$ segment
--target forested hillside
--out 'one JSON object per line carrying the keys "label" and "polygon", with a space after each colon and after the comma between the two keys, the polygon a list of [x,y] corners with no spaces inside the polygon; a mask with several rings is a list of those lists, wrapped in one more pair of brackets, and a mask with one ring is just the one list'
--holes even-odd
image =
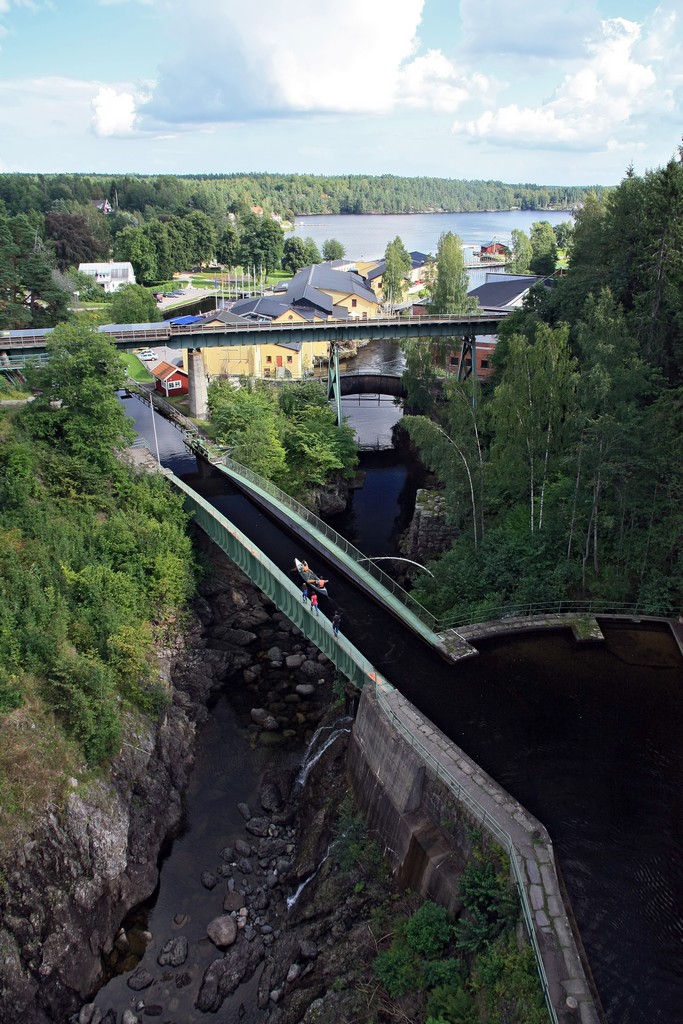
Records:
{"label": "forested hillside", "polygon": [[[567,273],[550,288],[536,287],[523,310],[511,314],[502,327],[495,358],[496,376],[484,386],[448,380],[446,403],[404,420],[424,459],[433,467],[446,489],[451,519],[462,531],[454,547],[432,567],[437,580],[417,584],[418,597],[437,614],[476,621],[503,606],[599,599],[615,604],[637,603],[643,611],[679,615],[683,600],[683,314],[683,166],[680,159],[640,177],[629,172],[618,188],[605,197],[590,196],[576,216]],[[435,341],[431,357],[412,368],[425,378],[420,394],[445,354]]]}
{"label": "forested hillside", "polygon": [[130,445],[134,434],[114,391],[126,379],[119,355],[108,342],[85,328],[64,324],[51,336],[51,364],[30,374],[39,396],[20,410],[0,411],[0,788],[0,800],[4,813],[0,844],[7,838],[4,830],[19,816],[44,802],[62,783],[65,773],[77,774],[108,759],[117,747],[124,717],[160,710],[168,696],[160,681],[154,649],[179,609],[193,590],[195,563],[181,501],[160,476],[136,475],[116,458],[116,450]]}
{"label": "forested hillside", "polygon": [[107,198],[115,211],[153,216],[177,214],[194,209],[211,215],[254,205],[289,219],[306,214],[368,213],[463,212],[486,210],[571,208],[582,202],[591,186],[508,184],[499,181],[468,181],[443,178],[351,175],[347,176],[254,174],[180,176],[160,175],[1,174],[0,179],[0,208],[9,214],[37,212],[46,215],[59,203],[87,204],[92,200]]}

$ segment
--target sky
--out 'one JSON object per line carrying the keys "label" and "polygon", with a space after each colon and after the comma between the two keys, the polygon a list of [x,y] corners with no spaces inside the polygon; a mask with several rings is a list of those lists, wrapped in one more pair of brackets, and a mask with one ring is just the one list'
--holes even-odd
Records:
{"label": "sky", "polygon": [[663,165],[678,152],[683,126],[683,5],[679,0],[565,0],[544,4],[532,0],[269,0],[0,0],[0,172],[51,172],[180,174],[253,172],[425,176],[566,185],[617,184],[631,165],[638,174]]}

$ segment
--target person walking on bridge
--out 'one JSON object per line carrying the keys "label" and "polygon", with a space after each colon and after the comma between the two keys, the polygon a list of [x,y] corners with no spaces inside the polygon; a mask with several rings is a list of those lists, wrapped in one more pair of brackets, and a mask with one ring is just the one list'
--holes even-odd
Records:
{"label": "person walking on bridge", "polygon": [[332,620],[332,626],[333,632],[335,637],[338,637],[341,618],[340,614],[337,609],[334,613]]}
{"label": "person walking on bridge", "polygon": [[302,588],[302,600],[305,604],[308,600],[309,593],[308,591],[308,587],[306,583],[305,582]]}
{"label": "person walking on bridge", "polygon": [[319,616],[319,606],[317,594],[314,591],[311,595],[310,601],[311,607],[311,611],[315,611],[316,616]]}

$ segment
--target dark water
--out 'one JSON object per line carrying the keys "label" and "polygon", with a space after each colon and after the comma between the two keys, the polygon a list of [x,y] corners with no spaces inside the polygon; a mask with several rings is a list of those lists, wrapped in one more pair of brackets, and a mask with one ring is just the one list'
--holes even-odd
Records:
{"label": "dark water", "polygon": [[[458,666],[449,665],[342,577],[316,553],[315,569],[331,579],[330,600],[321,599],[321,612],[343,611],[343,631],[392,683],[548,827],[603,1004],[610,1024],[673,1024],[681,1019],[683,992],[683,662],[670,634],[604,624],[606,645],[579,647],[563,632],[483,644],[478,658]],[[218,475],[208,480],[187,479],[287,572],[302,545]],[[375,520],[375,543],[392,543],[390,521],[397,515],[382,487],[363,516]],[[206,857],[200,835],[184,856],[196,858],[195,874],[204,869]],[[182,878],[174,899],[182,897]]]}
{"label": "dark water", "polygon": [[[548,827],[610,1024],[674,1024],[683,994],[683,824],[681,736],[683,732],[683,664],[669,632],[645,634],[604,624],[609,642],[603,647],[581,648],[563,633],[483,645],[480,658],[457,667],[446,663],[343,579],[316,553],[315,569],[331,579],[330,598],[321,602],[323,614],[341,609],[345,634],[393,684]],[[212,493],[210,500],[287,572],[301,545],[252,508],[243,496],[236,493]],[[223,481],[215,481],[216,492],[226,490]]]}
{"label": "dark water", "polygon": [[[351,492],[348,508],[338,515],[328,516],[326,520],[333,529],[370,557],[398,554],[398,539],[409,523],[414,509],[416,491],[424,482],[427,473],[405,447],[376,452],[361,452],[359,468],[364,477],[364,486]],[[392,566],[396,569],[396,563],[386,562],[380,566],[391,574]]]}
{"label": "dark water", "polygon": [[491,212],[472,213],[383,215],[326,215],[297,217],[292,235],[303,238],[311,237],[321,250],[325,240],[335,238],[344,245],[347,257],[354,260],[374,259],[383,257],[388,243],[399,235],[408,251],[419,251],[429,254],[436,254],[439,236],[446,231],[458,234],[464,244],[478,247],[495,239],[509,246],[513,229],[521,230],[529,234],[532,223],[545,220],[554,225],[573,220],[570,212],[520,211]]}

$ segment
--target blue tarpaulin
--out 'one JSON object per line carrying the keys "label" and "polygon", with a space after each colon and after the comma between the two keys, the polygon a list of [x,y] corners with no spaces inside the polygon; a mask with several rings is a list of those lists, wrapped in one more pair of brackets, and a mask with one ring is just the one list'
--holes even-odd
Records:
{"label": "blue tarpaulin", "polygon": [[170,319],[165,322],[178,326],[187,326],[199,322],[203,319],[201,316],[193,315],[186,315]]}

